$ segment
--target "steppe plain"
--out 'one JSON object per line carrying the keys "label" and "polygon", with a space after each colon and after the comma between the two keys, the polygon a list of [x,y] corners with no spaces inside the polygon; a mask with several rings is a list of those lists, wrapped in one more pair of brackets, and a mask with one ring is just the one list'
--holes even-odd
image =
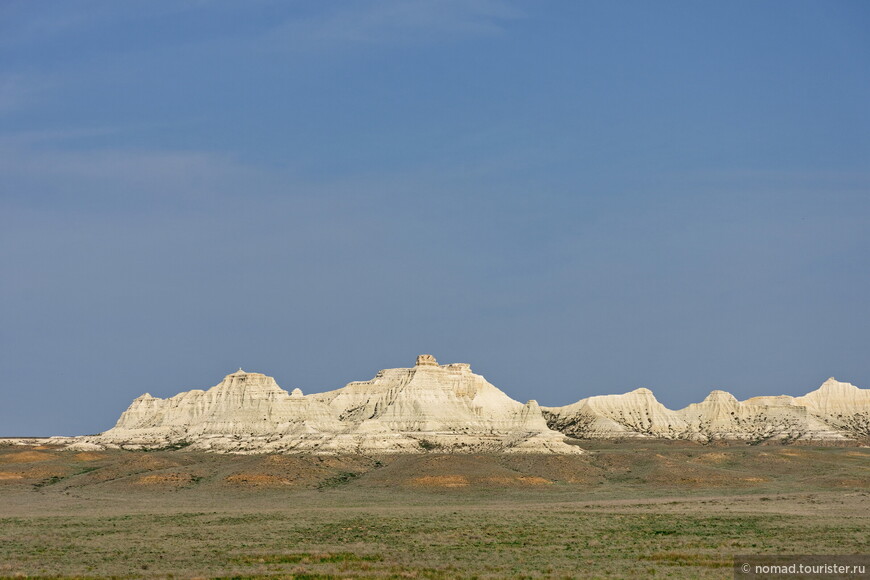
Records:
{"label": "steppe plain", "polygon": [[231,455],[178,450],[82,452],[45,445],[0,447],[0,577],[32,576],[59,577],[499,578],[671,577],[676,578],[731,578],[734,554],[870,554],[870,448],[857,444],[843,447],[769,444],[586,440],[583,455],[422,454],[373,456]]}

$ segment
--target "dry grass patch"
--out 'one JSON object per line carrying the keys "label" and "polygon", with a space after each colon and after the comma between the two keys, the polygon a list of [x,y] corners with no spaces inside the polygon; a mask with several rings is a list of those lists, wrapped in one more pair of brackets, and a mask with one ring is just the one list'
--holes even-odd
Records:
{"label": "dry grass patch", "polygon": [[731,459],[731,455],[721,452],[711,452],[709,453],[705,453],[695,458],[695,461],[702,462],[702,463],[719,464],[726,462]]}
{"label": "dry grass patch", "polygon": [[541,477],[533,476],[528,476],[506,477],[502,476],[500,477],[488,477],[483,479],[482,481],[489,484],[504,485],[510,486],[519,484],[520,485],[534,486],[547,485],[552,485],[554,482]]}
{"label": "dry grass patch", "polygon": [[383,557],[378,554],[356,554],[351,552],[323,553],[303,553],[287,553],[253,554],[237,557],[234,561],[245,564],[283,564],[287,563],[298,564],[310,564],[356,562],[375,562],[382,561]]}
{"label": "dry grass patch", "polygon": [[458,475],[448,475],[434,476],[428,475],[423,477],[412,478],[410,481],[411,485],[425,487],[437,487],[450,488],[467,487],[470,483],[467,477]]}
{"label": "dry grass patch", "polygon": [[645,560],[656,562],[661,562],[669,565],[712,568],[731,568],[733,564],[732,558],[717,558],[702,554],[698,554],[670,552],[664,553],[657,553],[641,557]]}
{"label": "dry grass patch", "polygon": [[238,473],[226,477],[225,481],[234,485],[258,487],[279,487],[290,486],[294,483],[291,479],[270,474],[254,473]]}
{"label": "dry grass patch", "polygon": [[0,463],[27,463],[49,461],[56,458],[55,454],[38,451],[19,451],[0,455]]}
{"label": "dry grass patch", "polygon": [[808,454],[808,452],[800,450],[784,450],[780,452],[780,455],[791,457],[806,457]]}
{"label": "dry grass patch", "polygon": [[68,476],[71,471],[67,468],[59,466],[46,466],[44,467],[36,467],[25,470],[27,471],[20,472],[27,478],[35,479],[56,478],[62,478]]}
{"label": "dry grass patch", "polygon": [[830,481],[831,484],[838,487],[855,488],[866,488],[870,487],[870,480],[865,479],[838,478]]}
{"label": "dry grass patch", "polygon": [[172,486],[187,485],[193,483],[199,479],[199,478],[189,473],[168,473],[164,474],[149,474],[140,477],[134,482],[139,485],[147,485],[160,486],[167,485]]}
{"label": "dry grass patch", "polygon": [[107,456],[99,453],[87,452],[81,452],[74,455],[74,459],[78,461],[87,462],[99,460],[103,459]]}
{"label": "dry grass patch", "polygon": [[[728,578],[733,553],[868,553],[869,469],[861,449],[806,448],[806,457],[781,457],[779,448],[671,445],[592,442],[595,451],[581,457],[470,455],[434,455],[318,458],[311,456],[237,456],[184,452],[101,451],[102,462],[82,463],[73,451],[53,453],[57,461],[1,466],[0,505],[0,576],[101,577],[441,578],[536,578],[615,577]],[[69,472],[62,480],[29,478]],[[587,480],[581,486],[567,483],[573,478]],[[102,482],[108,474],[118,481]]]}

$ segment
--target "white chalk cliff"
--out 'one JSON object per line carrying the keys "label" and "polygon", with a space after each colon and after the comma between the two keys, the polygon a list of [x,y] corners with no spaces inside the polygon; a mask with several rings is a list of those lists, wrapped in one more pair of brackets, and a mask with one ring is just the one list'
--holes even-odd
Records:
{"label": "white chalk cliff", "polygon": [[870,390],[829,379],[819,389],[800,397],[766,396],[740,401],[725,391],[715,390],[702,401],[679,410],[669,410],[645,387],[620,395],[593,396],[563,407],[540,408],[533,399],[524,404],[514,400],[463,364],[439,365],[431,355],[420,355],[413,367],[381,370],[372,380],[352,382],[340,389],[306,396],[298,388],[288,393],[269,376],[238,370],[208,390],[193,389],[163,400],[146,393],[134,400],[113,428],[99,435],[75,438],[71,445],[79,447],[169,448],[176,447],[235,453],[288,452],[327,454],[354,453],[486,452],[582,454],[577,439],[643,437],[697,440],[791,441],[798,440],[845,441],[870,438]]}
{"label": "white chalk cliff", "polygon": [[606,438],[651,437],[707,441],[718,440],[743,440],[751,442],[762,442],[768,440],[788,440],[845,441],[870,437],[870,389],[863,389],[830,378],[816,391],[800,397],[782,396],[762,396],[739,401],[729,393],[719,390],[712,391],[703,401],[678,410],[670,410],[659,403],[648,389],[640,389],[621,395],[593,396],[563,407],[544,408],[549,426],[571,436],[581,438]]}
{"label": "white chalk cliff", "polygon": [[428,451],[530,453],[583,453],[579,447],[566,443],[566,436],[549,428],[537,402],[518,403],[471,370],[468,364],[439,365],[431,355],[419,355],[415,367],[381,370],[371,381],[353,382],[335,391],[305,396],[297,389],[287,394],[271,377],[239,370],[208,390],[191,390],[163,400],[146,394],[134,400],[113,428],[98,436],[79,438],[77,445],[121,446],[129,448],[187,446],[196,449],[229,452],[387,453]]}
{"label": "white chalk cliff", "polygon": [[310,448],[316,446],[343,427],[326,406],[311,398],[304,396],[297,388],[290,394],[279,387],[273,378],[259,373],[250,373],[240,370],[225,377],[218,385],[205,391],[197,389],[184,392],[167,399],[154,398],[147,393],[137,398],[121,416],[115,426],[97,437],[100,443],[147,447],[194,444],[196,448],[213,450],[278,449],[291,447]]}

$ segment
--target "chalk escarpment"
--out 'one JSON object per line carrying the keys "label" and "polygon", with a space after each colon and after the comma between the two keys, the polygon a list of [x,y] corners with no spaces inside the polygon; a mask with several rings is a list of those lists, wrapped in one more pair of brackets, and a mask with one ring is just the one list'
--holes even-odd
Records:
{"label": "chalk escarpment", "polygon": [[704,441],[721,440],[742,440],[752,442],[783,440],[845,441],[870,437],[870,391],[830,378],[818,389],[801,397],[781,396],[760,396],[741,401],[725,391],[713,390],[703,401],[675,411],[665,408],[647,388],[620,395],[593,396],[563,407],[544,408],[550,426],[574,437],[589,438],[653,437]]}
{"label": "chalk escarpment", "polygon": [[78,448],[101,447],[148,448],[183,447],[221,452],[249,453],[276,452],[331,454],[353,453],[482,452],[517,453],[582,453],[577,440],[598,438],[658,438],[702,441],[737,440],[752,442],[806,440],[844,442],[870,438],[870,391],[831,379],[804,396],[760,396],[741,401],[723,390],[714,390],[702,401],[674,411],[659,403],[650,389],[640,388],[624,394],[592,396],[566,406],[541,408],[533,399],[524,404],[511,398],[463,363],[439,365],[432,355],[420,355],[413,367],[380,370],[371,380],[352,382],[342,388],[306,396],[301,390],[284,391],[272,377],[239,369],[208,390],[193,389],[162,400],[147,393],[135,399],[113,428],[99,435],[76,438],[71,443]]}
{"label": "chalk escarpment", "polygon": [[543,452],[581,454],[579,447],[565,443],[566,436],[549,428],[535,400],[522,405],[471,371],[470,364],[439,365],[431,355],[420,355],[414,367],[382,370],[370,381],[353,382],[338,390],[307,396],[297,389],[288,394],[269,376],[239,370],[208,390],[191,390],[163,400],[146,394],[134,400],[113,428],[96,437],[81,438],[80,444],[137,447],[189,446],[195,449],[231,452],[391,453],[436,450],[460,452],[495,451],[509,453]]}

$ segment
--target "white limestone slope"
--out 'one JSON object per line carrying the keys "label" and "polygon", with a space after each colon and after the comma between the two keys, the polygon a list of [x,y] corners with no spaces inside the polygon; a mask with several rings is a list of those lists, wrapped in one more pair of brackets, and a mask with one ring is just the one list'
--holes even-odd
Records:
{"label": "white limestone slope", "polygon": [[725,391],[715,390],[701,402],[676,411],[670,410],[659,403],[648,389],[640,389],[621,395],[593,396],[564,407],[545,408],[549,426],[575,437],[593,438],[659,437],[673,439],[708,440],[743,440],[754,442],[770,440],[808,440],[841,441],[870,436],[870,391],[829,379],[819,389],[801,397],[781,396],[754,397],[741,402]]}
{"label": "white limestone slope", "polygon": [[[146,393],[134,400],[113,428],[100,435],[72,439],[72,446],[83,449],[104,446],[135,448],[185,447],[222,452],[251,453],[267,452],[340,453],[413,453],[430,451],[524,453],[582,453],[576,439],[645,437],[698,440],[744,440],[758,443],[769,439],[841,441],[870,438],[870,390],[829,379],[818,389],[803,396],[762,396],[740,401],[725,391],[714,391],[702,401],[674,411],[667,408],[645,387],[620,395],[593,396],[564,407],[542,408],[533,400],[523,404],[512,399],[464,364],[439,365],[431,355],[420,355],[413,367],[381,370],[372,380],[352,382],[340,389],[305,396],[298,388],[289,393],[266,375],[238,370],[208,390],[193,389],[162,400]],[[70,444],[69,440],[57,438],[57,443]]]}
{"label": "white limestone slope", "polygon": [[848,436],[863,437],[870,437],[870,389],[861,389],[849,383],[840,382],[832,377],[825,381],[818,389],[800,397],[794,398],[794,404],[804,406],[811,416],[833,427]]}
{"label": "white limestone slope", "polygon": [[244,453],[257,452],[370,453],[421,452],[432,450],[467,452],[491,451],[517,453],[582,453],[577,446],[565,443],[566,436],[549,428],[536,402],[518,403],[472,371],[467,364],[438,365],[431,355],[420,355],[414,367],[382,370],[371,381],[353,382],[343,388],[321,394],[305,396],[297,389],[287,394],[270,376],[238,370],[210,389],[188,391],[164,400],[145,394],[134,400],[113,428],[98,436],[79,438],[76,444],[133,447],[189,446],[196,449]]}
{"label": "white limestone slope", "polygon": [[553,417],[550,422],[552,427],[573,436],[582,437],[641,437],[646,436],[665,437],[672,436],[675,431],[683,431],[684,423],[681,418],[658,402],[651,391],[645,388],[640,388],[625,394],[594,396],[564,407],[547,409]]}
{"label": "white limestone slope", "polygon": [[166,399],[155,398],[147,393],[137,398],[121,416],[114,427],[99,436],[99,441],[112,444],[151,446],[190,444],[195,448],[240,451],[263,448],[271,449],[297,447],[304,449],[315,448],[334,432],[341,429],[341,425],[326,406],[313,399],[306,397],[297,388],[290,394],[279,387],[273,378],[259,373],[248,373],[240,370],[224,378],[219,384],[205,391],[194,389]]}
{"label": "white limestone slope", "polygon": [[[330,407],[339,419],[350,424],[368,425],[369,429],[378,428],[412,437],[426,448],[454,451],[550,452],[577,453],[577,448],[564,443],[564,435],[550,430],[537,403],[530,401],[524,405],[512,399],[471,370],[468,364],[439,365],[431,355],[420,355],[414,367],[382,370],[372,380],[348,383],[344,388],[311,396]],[[361,436],[364,445],[371,445]]]}

